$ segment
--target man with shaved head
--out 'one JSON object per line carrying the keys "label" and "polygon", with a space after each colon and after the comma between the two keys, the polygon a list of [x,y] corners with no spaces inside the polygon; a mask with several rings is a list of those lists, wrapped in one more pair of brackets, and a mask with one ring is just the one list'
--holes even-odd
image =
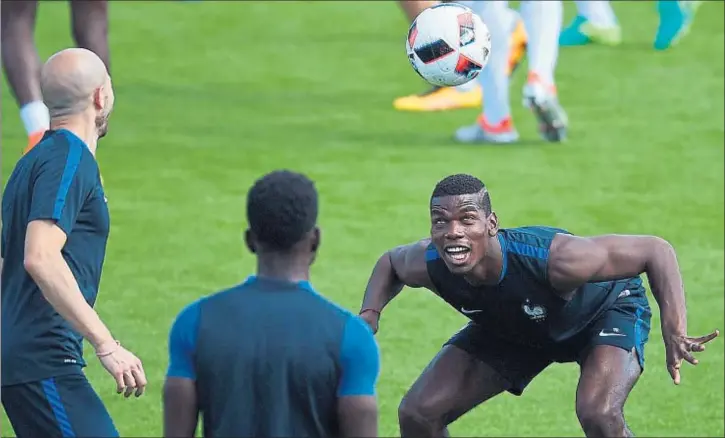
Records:
{"label": "man with shaved head", "polygon": [[[12,0],[0,2],[2,22],[0,27],[2,43],[2,63],[9,85],[20,108],[20,115],[28,137],[27,151],[37,143],[49,126],[49,111],[43,101],[39,81],[39,75],[41,68],[33,37],[38,5],[38,0]],[[86,48],[97,54],[108,68],[109,64],[108,25],[108,2],[104,0],[70,0],[73,36],[78,47]]]}
{"label": "man with shaved head", "polygon": [[91,51],[84,49],[67,49],[53,55],[41,69],[41,88],[50,116],[50,127],[38,144],[18,161],[4,191],[2,202],[2,323],[2,403],[18,437],[85,436],[119,436],[112,419],[83,373],[82,338],[88,339],[104,368],[115,378],[118,393],[141,395],[147,383],[140,360],[121,346],[93,309],[97,296],[110,226],[108,208],[95,157],[98,139],[106,135],[108,119],[113,107],[114,97],[110,78],[102,60]]}

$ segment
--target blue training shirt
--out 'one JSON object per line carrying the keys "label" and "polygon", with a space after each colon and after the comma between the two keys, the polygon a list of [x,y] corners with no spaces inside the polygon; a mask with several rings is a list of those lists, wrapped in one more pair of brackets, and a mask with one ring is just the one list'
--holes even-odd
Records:
{"label": "blue training shirt", "polygon": [[110,227],[109,212],[96,160],[82,140],[68,130],[48,131],[37,145],[18,161],[4,190],[2,202],[2,312],[1,318],[2,386],[41,380],[51,377],[80,372],[84,363],[82,355],[82,339],[45,299],[38,286],[27,272],[24,265],[26,232],[28,224],[35,220],[51,220],[66,234],[67,239],[61,253],[74,276],[86,301],[93,307],[97,297]]}
{"label": "blue training shirt", "polygon": [[[260,435],[331,436],[337,434],[336,409],[337,398],[344,396],[373,396],[380,368],[379,350],[372,331],[362,319],[317,294],[307,282],[291,283],[253,276],[239,286],[196,301],[184,308],[173,323],[169,338],[169,363],[167,377],[188,378],[197,382],[206,435]],[[225,406],[235,405],[233,413]]]}

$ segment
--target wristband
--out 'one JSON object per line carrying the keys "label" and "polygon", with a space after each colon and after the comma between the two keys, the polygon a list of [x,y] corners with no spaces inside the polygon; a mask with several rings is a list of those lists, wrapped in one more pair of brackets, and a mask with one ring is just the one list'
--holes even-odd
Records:
{"label": "wristband", "polygon": [[97,351],[96,356],[99,358],[106,357],[111,355],[117,351],[118,347],[120,347],[120,342],[116,340],[115,339],[116,348],[114,348],[109,351],[102,353],[98,353]]}
{"label": "wristband", "polygon": [[377,314],[378,318],[379,316],[380,318],[381,312],[375,309],[371,308],[363,308],[359,313],[359,315],[361,315],[368,311]]}

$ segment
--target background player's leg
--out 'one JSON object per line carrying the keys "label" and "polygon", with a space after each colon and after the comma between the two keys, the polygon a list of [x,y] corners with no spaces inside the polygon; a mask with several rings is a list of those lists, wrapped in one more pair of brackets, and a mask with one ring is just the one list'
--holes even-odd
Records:
{"label": "background player's leg", "polygon": [[521,3],[521,11],[529,38],[528,50],[529,64],[529,77],[523,92],[525,106],[531,109],[537,118],[540,133],[545,140],[555,142],[565,139],[568,120],[566,114],[559,104],[555,87],[554,72],[557,64],[559,45],[559,37],[563,15],[563,5],[561,1],[533,1],[529,0]]}
{"label": "background player's leg", "polygon": [[104,0],[71,0],[71,8],[73,35],[78,47],[90,50],[98,55],[104,63],[110,74],[110,53],[108,39],[108,2]]}
{"label": "background player's leg", "polygon": [[493,369],[470,354],[459,348],[452,345],[446,345],[432,361],[406,394],[399,407],[400,432],[402,437],[420,437],[447,436],[446,426],[479,404],[507,389],[511,385]]}
{"label": "background player's leg", "polygon": [[399,0],[398,2],[401,8],[404,11],[410,23],[424,10],[440,2],[436,0],[431,1],[427,0]]}
{"label": "background player's leg", "polygon": [[482,102],[483,108],[483,113],[476,124],[461,128],[454,134],[457,141],[467,143],[483,142],[500,143],[510,143],[518,140],[518,135],[511,124],[511,111],[509,97],[509,55],[511,51],[511,34],[517,23],[517,16],[509,9],[507,1],[482,1],[473,3],[474,10],[487,25],[491,34],[491,50],[488,63],[479,75],[478,80],[484,91]]}
{"label": "background player's leg", "polygon": [[627,398],[641,374],[642,370],[636,350],[628,351],[619,347],[608,345],[598,345],[593,348],[586,358],[581,369],[581,374],[576,395],[576,412],[586,436],[616,436],[621,437],[633,435],[626,424],[623,413],[623,408]]}
{"label": "background player's leg", "polygon": [[8,1],[0,2],[0,31],[2,43],[1,47],[3,68],[13,94],[20,109],[20,115],[29,138],[28,149],[40,140],[44,131],[49,128],[49,117],[48,110],[43,103],[39,82],[41,64],[37,52],[34,39],[34,31],[38,1],[26,0],[28,1]]}
{"label": "background player's leg", "polygon": [[[445,87],[435,86],[421,94],[410,95],[401,97],[394,100],[393,105],[395,109],[406,111],[433,111],[463,108],[477,108],[481,100],[481,90],[475,80],[455,87]],[[409,0],[398,0],[400,5],[411,23],[422,11],[439,3],[443,3],[447,1]],[[472,1],[462,1],[466,6],[471,7]]]}
{"label": "background player's leg", "polygon": [[569,25],[562,31],[559,40],[561,46],[574,46],[583,45],[593,42],[609,45],[618,45],[621,41],[621,30],[613,10],[609,1],[603,0],[587,0],[583,1],[575,1],[577,8],[577,15]]}

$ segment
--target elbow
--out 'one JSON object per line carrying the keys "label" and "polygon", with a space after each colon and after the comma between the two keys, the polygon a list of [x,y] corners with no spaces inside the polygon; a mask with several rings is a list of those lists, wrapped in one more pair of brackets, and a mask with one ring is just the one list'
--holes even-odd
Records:
{"label": "elbow", "polygon": [[34,250],[26,251],[23,263],[24,263],[24,268],[28,273],[31,277],[36,278],[43,269],[49,262],[51,255],[43,251]]}

